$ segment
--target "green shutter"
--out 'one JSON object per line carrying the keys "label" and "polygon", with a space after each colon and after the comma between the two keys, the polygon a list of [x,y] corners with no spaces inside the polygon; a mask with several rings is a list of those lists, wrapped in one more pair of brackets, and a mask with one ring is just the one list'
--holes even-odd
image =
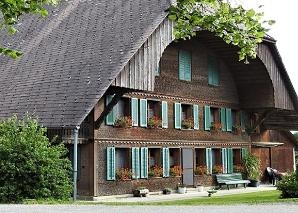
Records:
{"label": "green shutter", "polygon": [[170,170],[169,157],[170,157],[169,154],[169,148],[163,148],[162,151],[163,167],[163,177],[169,177]]}
{"label": "green shutter", "polygon": [[230,108],[226,108],[226,127],[227,131],[232,131],[232,110]]}
{"label": "green shutter", "polygon": [[143,147],[141,148],[140,149],[141,155],[140,162],[141,160],[140,166],[141,164],[141,170],[140,170],[141,172],[140,177],[143,178],[148,178],[148,149],[147,147]]}
{"label": "green shutter", "polygon": [[[106,125],[114,125],[114,124],[116,117],[114,110],[114,108],[113,108],[106,117]],[[107,95],[106,98],[106,106],[110,103],[113,98],[114,95]]]}
{"label": "green shutter", "polygon": [[147,100],[145,99],[140,99],[140,126],[143,127],[147,127]]}
{"label": "green shutter", "polygon": [[242,129],[246,129],[246,115],[244,111],[240,111],[240,125]]}
{"label": "green shutter", "polygon": [[131,154],[132,170],[132,178],[135,179],[140,178],[140,161],[139,148],[137,147],[132,147],[131,150],[132,153]]}
{"label": "green shutter", "polygon": [[106,151],[107,151],[106,159],[107,167],[107,180],[115,180],[115,147],[107,147]]}
{"label": "green shutter", "polygon": [[132,122],[132,126],[138,126],[138,99],[136,98],[131,98],[131,114]]}
{"label": "green shutter", "polygon": [[168,128],[168,105],[166,101],[162,101],[162,127],[164,128]]}
{"label": "green shutter", "polygon": [[222,161],[223,173],[227,173],[228,169],[227,150],[226,148],[222,148],[221,153],[222,151]]}
{"label": "green shutter", "polygon": [[208,84],[211,85],[218,86],[219,84],[219,74],[218,70],[217,61],[215,57],[209,57],[208,60]]}
{"label": "green shutter", "polygon": [[241,159],[243,159],[248,153],[248,149],[246,148],[241,148]]}
{"label": "green shutter", "polygon": [[221,108],[220,111],[220,120],[221,118],[222,131],[226,131],[226,112],[225,108]]}
{"label": "green shutter", "polygon": [[229,173],[233,173],[233,150],[232,148],[228,148],[227,151],[228,156],[227,154],[228,158],[227,156],[228,163],[228,168],[227,172]]}
{"label": "green shutter", "polygon": [[212,174],[212,149],[210,148],[206,148],[206,165],[208,172],[208,174]]}
{"label": "green shutter", "polygon": [[194,125],[194,129],[197,130],[199,129],[199,109],[198,105],[193,105],[193,113]]}
{"label": "green shutter", "polygon": [[155,70],[155,76],[159,76],[160,74],[160,68],[159,63],[157,67]]}
{"label": "green shutter", "polygon": [[210,130],[211,123],[210,116],[211,118],[211,113],[210,106],[204,106],[204,118],[205,130]]}
{"label": "green shutter", "polygon": [[179,79],[182,80],[191,81],[191,53],[187,51],[180,50],[179,53]]}
{"label": "green shutter", "polygon": [[175,103],[174,106],[175,114],[175,118],[174,127],[177,129],[181,129],[181,103]]}

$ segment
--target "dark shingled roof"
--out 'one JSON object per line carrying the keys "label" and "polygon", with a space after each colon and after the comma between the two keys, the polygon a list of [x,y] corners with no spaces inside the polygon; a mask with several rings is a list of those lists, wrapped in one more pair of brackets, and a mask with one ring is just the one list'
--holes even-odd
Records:
{"label": "dark shingled roof", "polygon": [[12,59],[2,56],[0,58],[0,118],[6,118],[14,114],[22,115],[27,112],[37,117],[42,124],[48,127],[73,127],[81,124],[84,119],[103,95],[113,80],[132,56],[167,15],[165,11],[170,5],[170,0],[73,0],[64,2],[59,7],[50,9],[48,18],[42,19],[36,16],[27,16],[22,19],[18,27],[19,31],[14,37],[1,38],[2,44],[20,49],[24,52],[24,56],[17,60]]}

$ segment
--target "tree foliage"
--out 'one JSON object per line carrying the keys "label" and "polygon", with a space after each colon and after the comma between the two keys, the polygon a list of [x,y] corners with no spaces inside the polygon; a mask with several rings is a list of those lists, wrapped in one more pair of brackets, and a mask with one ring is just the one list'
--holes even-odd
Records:
{"label": "tree foliage", "polygon": [[258,44],[262,42],[262,40],[265,35],[267,30],[262,25],[266,23],[270,25],[274,23],[274,21],[262,21],[263,14],[252,9],[246,10],[240,5],[233,7],[229,1],[217,0],[177,0],[177,4],[172,6],[169,11],[169,19],[176,22],[174,34],[176,39],[188,39],[196,35],[197,30],[201,28],[215,33],[215,35],[221,37],[225,42],[239,47],[239,60],[243,60],[247,57],[256,58],[256,48]]}
{"label": "tree foliage", "polygon": [[282,180],[277,182],[277,189],[281,191],[282,192],[281,196],[283,197],[281,198],[298,198],[298,179],[297,175],[293,172],[293,173],[287,175],[282,178]]}
{"label": "tree foliage", "polygon": [[[44,6],[47,5],[57,5],[59,0],[1,0],[0,3],[0,12],[1,10],[0,19],[0,27],[2,28],[6,28],[8,34],[13,34],[17,31],[14,26],[17,24],[20,16],[27,13],[35,14],[39,14],[43,17],[47,16],[48,13]],[[9,56],[13,58],[16,58],[23,54],[19,51],[4,47],[0,46],[0,54],[8,55]]]}
{"label": "tree foliage", "polygon": [[27,116],[22,120],[20,120],[15,116],[7,120],[0,121],[0,203],[20,202],[25,199],[44,199],[48,198],[59,199],[65,199],[69,198],[72,188],[70,177],[71,163],[66,157],[66,148],[61,144],[52,145],[49,140],[45,135],[46,129],[40,126],[37,121]]}

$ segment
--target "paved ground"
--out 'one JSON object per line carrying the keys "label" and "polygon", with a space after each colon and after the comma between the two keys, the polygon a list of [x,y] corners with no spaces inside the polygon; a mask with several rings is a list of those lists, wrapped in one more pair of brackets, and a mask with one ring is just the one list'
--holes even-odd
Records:
{"label": "paved ground", "polygon": [[[172,200],[176,200],[188,198],[199,197],[207,197],[208,195],[207,191],[206,190],[202,192],[198,192],[198,190],[194,188],[190,189],[187,190],[189,191],[185,194],[181,194],[173,193],[169,195],[163,195],[159,193],[150,193],[150,195],[146,197],[142,197],[140,198],[136,197],[132,197],[132,195],[107,196],[103,196],[95,198],[94,199],[95,201],[104,202],[140,202],[138,201],[144,202],[161,201]],[[241,187],[237,188],[233,188],[229,190],[225,189],[221,190],[219,190],[214,194],[211,196],[219,196],[231,194],[237,194],[253,192],[264,191],[273,190],[277,190],[275,189],[277,188],[272,185],[262,185],[259,187],[249,187],[245,188]],[[297,212],[298,213],[298,209]]]}
{"label": "paved ground", "polygon": [[271,205],[245,205],[223,206],[161,206],[116,206],[94,205],[0,205],[0,212],[3,213],[170,213],[190,212],[194,213],[198,212],[199,213],[260,213],[298,213],[298,204],[279,204],[275,205],[269,204]]}
{"label": "paved ground", "polygon": [[[90,202],[90,205],[0,205],[0,213],[78,213],[141,213],[169,213],[167,212],[176,213],[182,212],[217,213],[256,213],[260,212],[269,213],[298,213],[298,203],[294,203],[261,205],[240,205],[218,206],[145,206],[108,206],[103,204],[95,205]],[[95,200],[102,202],[132,202],[143,201],[147,202],[169,200],[176,200],[195,197],[206,197],[208,193],[206,192],[199,192],[195,189],[189,189],[186,194],[180,194],[174,193],[170,195],[151,194],[147,197],[141,198],[135,198],[128,195],[116,196],[107,196],[98,198]],[[220,190],[212,196],[220,196],[230,194],[235,194],[269,190],[275,190],[276,188],[271,185],[264,185],[257,188],[252,187],[227,190]]]}

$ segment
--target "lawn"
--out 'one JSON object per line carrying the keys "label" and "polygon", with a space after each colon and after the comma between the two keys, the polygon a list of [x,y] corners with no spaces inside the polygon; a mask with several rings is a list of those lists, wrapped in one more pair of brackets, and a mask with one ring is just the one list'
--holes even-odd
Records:
{"label": "lawn", "polygon": [[281,199],[280,196],[280,192],[276,190],[272,191],[266,191],[250,193],[238,194],[232,195],[205,197],[193,198],[182,200],[165,201],[155,202],[144,202],[122,203],[103,203],[106,205],[224,205],[247,204],[256,204],[267,203],[290,202],[298,202],[298,198],[286,199]]}

